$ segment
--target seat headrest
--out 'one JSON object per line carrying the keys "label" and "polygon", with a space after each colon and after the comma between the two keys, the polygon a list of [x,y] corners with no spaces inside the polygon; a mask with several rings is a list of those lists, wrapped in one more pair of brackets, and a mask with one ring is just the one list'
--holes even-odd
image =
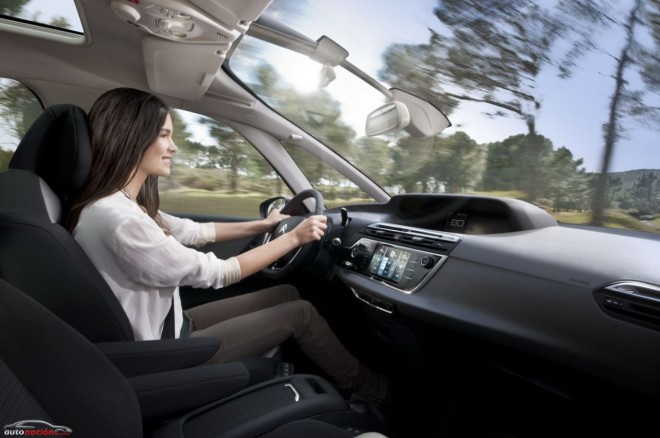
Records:
{"label": "seat headrest", "polygon": [[91,153],[90,134],[86,112],[75,105],[63,104],[47,107],[28,130],[16,150],[9,164],[9,168],[28,170],[35,173],[45,180],[55,193],[63,200],[81,187],[87,177],[91,164]]}

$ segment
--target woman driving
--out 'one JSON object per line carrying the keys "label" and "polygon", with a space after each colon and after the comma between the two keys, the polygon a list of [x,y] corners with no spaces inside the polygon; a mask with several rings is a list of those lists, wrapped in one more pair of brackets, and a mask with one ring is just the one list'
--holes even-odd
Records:
{"label": "woman driving", "polygon": [[89,118],[91,132],[92,164],[87,180],[74,202],[68,220],[69,229],[116,295],[128,317],[137,340],[144,340],[186,336],[213,336],[220,339],[222,346],[210,362],[219,363],[261,353],[291,337],[295,339],[301,350],[342,387],[349,389],[368,400],[381,401],[389,397],[387,379],[368,370],[344,347],[312,304],[300,298],[297,290],[289,285],[281,285],[244,295],[216,301],[183,311],[179,294],[179,285],[217,289],[234,283],[259,271],[297,247],[321,239],[326,229],[326,217],[321,215],[310,216],[290,232],[266,244],[226,260],[219,259],[212,253],[204,253],[189,247],[257,235],[271,229],[287,216],[274,211],[264,220],[233,223],[198,223],[159,212],[158,177],[168,177],[177,148],[172,139],[174,129],[169,108],[155,95],[129,88],[118,88],[102,94],[90,109]]}

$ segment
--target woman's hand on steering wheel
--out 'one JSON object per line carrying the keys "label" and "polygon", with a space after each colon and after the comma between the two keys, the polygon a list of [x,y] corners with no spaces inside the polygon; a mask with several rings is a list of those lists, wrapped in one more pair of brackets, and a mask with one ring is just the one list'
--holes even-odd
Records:
{"label": "woman's hand on steering wheel", "polygon": [[327,217],[323,215],[314,215],[305,219],[294,228],[292,232],[298,238],[298,247],[314,241],[318,241],[322,239],[327,228]]}
{"label": "woman's hand on steering wheel", "polygon": [[282,221],[290,217],[290,215],[282,214],[279,209],[273,209],[263,221],[265,229],[269,231],[273,229]]}

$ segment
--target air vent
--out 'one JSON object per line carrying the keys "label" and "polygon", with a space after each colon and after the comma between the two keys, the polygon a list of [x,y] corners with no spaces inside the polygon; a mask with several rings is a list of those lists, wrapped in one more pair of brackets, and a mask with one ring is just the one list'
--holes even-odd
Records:
{"label": "air vent", "polygon": [[460,242],[461,238],[454,235],[422,229],[406,227],[391,224],[378,223],[366,226],[365,234],[384,240],[411,245],[413,246],[432,249],[439,252],[448,253]]}
{"label": "air vent", "polygon": [[596,290],[594,294],[597,302],[604,311],[611,316],[651,328],[656,330],[660,330],[660,287],[658,286],[646,283],[633,281],[624,281],[611,284]]}

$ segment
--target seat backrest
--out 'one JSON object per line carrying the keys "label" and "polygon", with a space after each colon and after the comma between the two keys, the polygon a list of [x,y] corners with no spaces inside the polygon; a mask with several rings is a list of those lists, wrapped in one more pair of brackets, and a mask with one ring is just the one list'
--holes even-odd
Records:
{"label": "seat backrest", "polygon": [[[4,429],[4,434],[9,435],[20,426],[15,423],[26,421],[38,421],[61,427],[61,436],[67,435],[83,437],[101,436],[106,437],[142,437],[142,421],[137,397],[128,382],[99,350],[42,306],[14,287],[0,280],[0,369],[0,424]],[[36,423],[38,429],[48,427],[42,423]]]}
{"label": "seat backrest", "polygon": [[61,225],[70,196],[82,185],[89,169],[91,150],[86,115],[82,109],[72,105],[59,105],[46,109],[28,131],[16,151],[7,171],[0,173],[0,277],[28,294],[93,342],[134,340],[133,332],[128,319],[116,297],[84,252],[66,229]]}

